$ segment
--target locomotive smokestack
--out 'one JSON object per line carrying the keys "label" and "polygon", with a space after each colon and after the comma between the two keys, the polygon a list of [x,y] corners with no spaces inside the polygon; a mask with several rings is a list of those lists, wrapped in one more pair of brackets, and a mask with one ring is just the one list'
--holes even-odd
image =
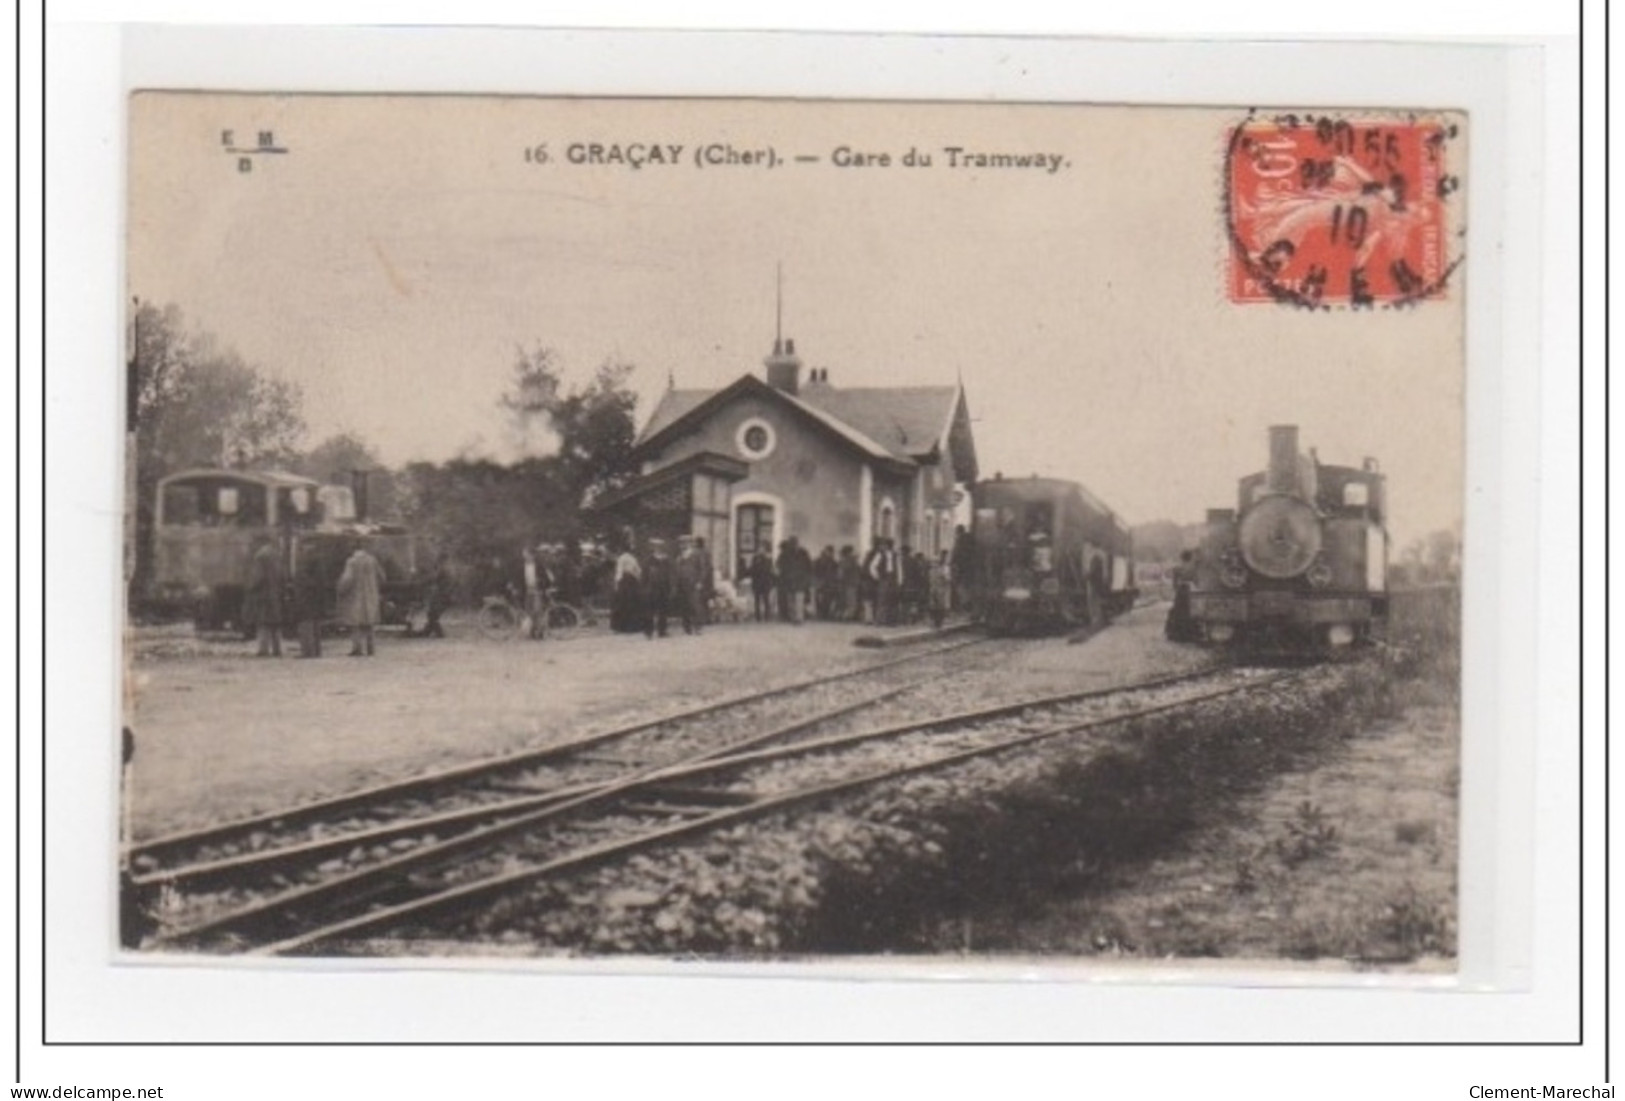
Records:
{"label": "locomotive smokestack", "polygon": [[1265,483],[1268,493],[1296,494],[1298,486],[1298,427],[1294,425],[1269,427],[1269,462]]}

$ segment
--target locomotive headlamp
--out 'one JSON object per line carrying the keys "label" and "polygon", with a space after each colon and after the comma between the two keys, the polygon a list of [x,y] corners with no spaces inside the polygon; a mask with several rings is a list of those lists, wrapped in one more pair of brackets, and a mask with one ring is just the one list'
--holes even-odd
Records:
{"label": "locomotive headlamp", "polygon": [[1010,587],[1005,589],[1003,595],[1005,599],[1013,601],[1025,601],[1031,598],[1031,593],[1029,589],[1024,587]]}
{"label": "locomotive headlamp", "polygon": [[1333,624],[1328,630],[1327,636],[1329,645],[1336,647],[1350,646],[1354,639],[1354,629],[1350,624]]}

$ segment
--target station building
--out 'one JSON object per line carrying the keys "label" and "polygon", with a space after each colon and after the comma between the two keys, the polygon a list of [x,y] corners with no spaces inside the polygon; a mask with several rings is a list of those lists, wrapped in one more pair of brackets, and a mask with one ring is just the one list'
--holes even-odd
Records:
{"label": "station building", "polygon": [[975,481],[978,466],[963,385],[847,388],[835,387],[826,368],[813,369],[806,378],[793,341],[783,341],[764,362],[764,375],[747,374],[720,390],[668,389],[633,445],[642,473],[633,482],[592,502],[591,508],[634,530],[640,539],[689,533],[705,536],[720,570],[735,578],[758,547],[773,553],[781,541],[793,535],[816,556],[824,546],[852,545],[861,555],[878,535],[932,556],[953,546],[955,508],[963,496],[962,485]]}

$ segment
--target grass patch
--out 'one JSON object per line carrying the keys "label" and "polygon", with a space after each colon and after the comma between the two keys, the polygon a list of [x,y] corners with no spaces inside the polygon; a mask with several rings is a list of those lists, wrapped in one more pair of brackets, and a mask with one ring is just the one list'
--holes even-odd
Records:
{"label": "grass patch", "polygon": [[[1282,771],[1302,770],[1323,759],[1358,729],[1358,716],[1368,713],[1386,683],[1375,662],[1315,669],[1306,679],[1209,702],[1190,712],[1151,717],[1090,741],[1024,778],[934,808],[930,824],[921,822],[908,786],[875,797],[856,812],[871,821],[898,823],[940,855],[927,861],[905,852],[858,869],[831,867],[823,877],[823,903],[804,929],[806,950],[852,952],[961,950],[971,928],[971,950],[1140,952],[1150,928],[1178,954],[1227,955],[1228,939],[1186,919],[1201,911],[1182,902],[1168,912],[1051,936],[1059,930],[1023,931],[1024,916],[1043,909],[1049,900],[1098,889],[1121,873],[1226,820],[1238,800],[1259,792]],[[1226,858],[1223,867],[1238,867],[1238,856],[1280,867],[1320,859],[1340,847],[1340,829],[1317,801],[1300,799],[1292,815],[1273,825],[1268,841]]]}
{"label": "grass patch", "polygon": [[1459,783],[1459,597],[1453,588],[1395,594],[1390,648],[1370,662],[1319,669],[1302,691],[1252,693],[1178,719],[1143,723],[1030,779],[944,811],[931,837],[943,855],[936,861],[900,858],[852,877],[836,869],[825,877],[823,904],[805,930],[820,950],[1047,953],[1105,957],[1336,960],[1357,967],[1407,966],[1456,956],[1457,822]]}

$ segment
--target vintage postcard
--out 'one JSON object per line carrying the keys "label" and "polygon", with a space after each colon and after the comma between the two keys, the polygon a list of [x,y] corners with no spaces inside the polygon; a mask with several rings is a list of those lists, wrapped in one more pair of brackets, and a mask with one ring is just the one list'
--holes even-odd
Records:
{"label": "vintage postcard", "polygon": [[121,946],[132,956],[528,959],[1053,961],[1449,973],[1457,969],[1468,116],[1458,111],[1312,103],[1217,106],[152,92],[128,98],[125,732],[119,868]]}

